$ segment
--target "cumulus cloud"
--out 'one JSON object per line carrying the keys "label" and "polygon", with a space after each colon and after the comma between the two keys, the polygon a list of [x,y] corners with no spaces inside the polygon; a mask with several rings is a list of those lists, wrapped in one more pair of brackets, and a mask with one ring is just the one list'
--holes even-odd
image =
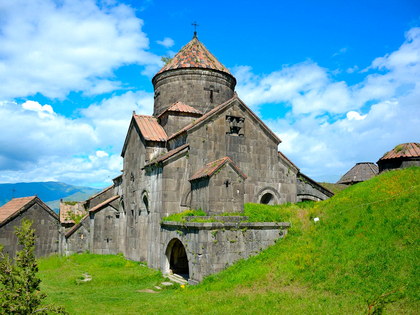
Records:
{"label": "cumulus cloud", "polygon": [[78,119],[71,119],[55,113],[51,105],[43,105],[34,101],[27,101],[22,104],[10,101],[0,101],[0,124],[2,131],[0,135],[0,182],[35,181],[58,180],[70,183],[95,186],[100,185],[118,175],[122,167],[121,150],[133,111],[142,114],[151,114],[154,94],[141,91],[130,91],[123,94],[106,99],[98,104],[94,104],[80,111]]}
{"label": "cumulus cloud", "polygon": [[281,106],[286,107],[286,114],[282,118],[271,120],[267,122],[283,141],[279,148],[285,153],[300,167],[303,172],[319,180],[335,181],[357,162],[368,161],[376,162],[385,152],[401,142],[419,142],[420,109],[419,105],[420,95],[420,28],[413,28],[406,33],[406,39],[399,49],[382,57],[376,58],[365,72],[366,76],[360,83],[350,86],[343,82],[334,81],[328,69],[322,68],[312,61],[289,66],[265,75],[255,75],[250,67],[239,67],[234,70],[238,80],[238,91],[242,99],[257,111],[263,106],[277,108]]}
{"label": "cumulus cloud", "polygon": [[166,37],[162,40],[155,41],[158,43],[158,44],[164,46],[165,48],[169,48],[173,46],[174,44],[174,40],[168,37]]}
{"label": "cumulus cloud", "polygon": [[9,99],[28,96],[39,93],[51,98],[62,98],[72,91],[81,91],[91,94],[99,94],[109,92],[121,87],[121,83],[113,77],[113,71],[119,67],[128,64],[135,64],[157,68],[161,65],[160,57],[148,52],[149,41],[142,29],[143,21],[135,16],[133,9],[128,6],[110,1],[74,0],[55,1],[51,0],[33,1],[15,0],[3,2],[0,6],[1,21],[0,26],[0,82],[0,99]]}

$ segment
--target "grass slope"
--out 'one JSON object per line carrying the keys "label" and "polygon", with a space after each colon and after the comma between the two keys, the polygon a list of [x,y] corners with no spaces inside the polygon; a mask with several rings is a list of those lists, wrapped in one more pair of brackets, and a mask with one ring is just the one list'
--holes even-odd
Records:
{"label": "grass slope", "polygon": [[[384,314],[417,314],[419,308],[419,245],[420,167],[384,173],[370,180],[350,187],[324,202],[277,206],[246,206],[263,212],[265,207],[293,223],[288,236],[258,255],[239,262],[221,273],[208,277],[198,286],[174,290],[165,290],[159,294],[141,293],[135,291],[145,287],[152,288],[161,281],[158,273],[141,266],[128,270],[124,267],[123,258],[118,256],[88,256],[92,263],[73,262],[85,255],[62,258],[50,258],[42,260],[40,265],[44,288],[50,300],[66,307],[73,314],[126,314],[145,313],[178,314],[199,313],[223,314],[233,312],[253,314],[286,312],[290,314],[367,314],[369,305],[385,308]],[[80,285],[76,284],[77,277],[88,268],[94,278],[91,282]],[[99,266],[110,257],[122,259],[118,266],[111,268]],[[319,217],[320,221],[315,223],[313,217]],[[57,260],[55,267],[50,265]]]}

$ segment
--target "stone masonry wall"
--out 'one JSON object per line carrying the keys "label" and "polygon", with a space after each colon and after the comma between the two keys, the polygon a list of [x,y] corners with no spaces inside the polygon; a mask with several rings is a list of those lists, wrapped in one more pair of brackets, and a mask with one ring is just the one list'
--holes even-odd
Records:
{"label": "stone masonry wall", "polygon": [[35,203],[17,217],[0,227],[0,244],[4,245],[4,252],[8,253],[10,257],[14,257],[17,250],[19,250],[15,233],[15,228],[20,226],[23,219],[29,220],[33,222],[32,227],[35,231],[36,240],[35,253],[36,258],[60,253],[60,224],[58,219],[53,216],[44,209],[37,203]]}
{"label": "stone masonry wall", "polygon": [[[226,101],[233,97],[236,80],[229,74],[207,69],[179,69],[164,72],[156,76],[153,80],[155,93],[154,116],[157,116],[175,102],[180,101],[197,109],[204,113],[206,113],[217,105]],[[214,89],[212,100],[210,97],[210,89]]]}
{"label": "stone masonry wall", "polygon": [[257,254],[262,250],[274,244],[278,239],[283,237],[287,231],[289,223],[239,223],[229,222],[199,223],[189,222],[182,224],[178,222],[163,222],[161,232],[161,248],[160,255],[161,259],[160,268],[163,273],[168,273],[170,266],[169,260],[171,252],[168,246],[172,240],[179,239],[185,247],[188,259],[190,283],[197,283],[207,276],[219,272],[240,259],[244,259]]}

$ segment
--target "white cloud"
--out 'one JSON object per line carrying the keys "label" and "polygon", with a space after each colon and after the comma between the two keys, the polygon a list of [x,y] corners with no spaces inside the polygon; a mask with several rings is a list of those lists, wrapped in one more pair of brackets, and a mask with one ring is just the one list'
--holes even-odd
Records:
{"label": "white cloud", "polygon": [[399,49],[383,57],[376,58],[367,70],[365,79],[357,85],[349,86],[344,82],[336,82],[329,75],[329,71],[312,62],[283,67],[279,70],[263,76],[253,74],[250,67],[240,67],[235,70],[239,84],[238,89],[240,97],[255,109],[260,109],[262,105],[276,107],[280,104],[287,104],[286,113],[283,118],[267,122],[283,141],[279,148],[306,174],[320,180],[335,181],[357,162],[370,161],[376,162],[385,152],[391,149],[398,143],[419,141],[420,109],[420,28],[412,28],[406,35],[406,40]]}
{"label": "white cloud", "polygon": [[0,134],[0,182],[33,181],[59,180],[71,183],[86,185],[95,185],[118,175],[122,167],[121,150],[133,111],[142,114],[151,114],[153,106],[153,94],[141,91],[129,91],[124,94],[105,99],[99,104],[94,104],[80,111],[78,119],[72,119],[56,114],[50,105],[43,105],[37,102],[29,100],[22,104],[4,101],[0,102],[0,124],[2,132]]}
{"label": "white cloud", "polygon": [[366,115],[360,115],[358,112],[354,111],[349,111],[346,115],[347,119],[350,120],[362,120],[366,118],[368,116]]}
{"label": "white cloud", "polygon": [[142,29],[143,21],[135,16],[133,9],[128,6],[111,2],[98,2],[91,0],[67,0],[63,1],[43,0],[35,1],[16,0],[3,2],[0,6],[1,21],[0,26],[0,94],[0,99],[8,99],[33,95],[39,93],[51,98],[64,97],[71,91],[82,91],[92,94],[109,92],[119,88],[121,83],[113,79],[113,71],[123,65],[135,63],[141,65],[159,67],[161,62],[159,57],[147,51],[149,46],[149,41]]}
{"label": "white cloud", "polygon": [[158,43],[158,44],[164,46],[165,48],[169,48],[173,46],[174,44],[174,40],[168,37],[166,37],[162,40],[155,41]]}

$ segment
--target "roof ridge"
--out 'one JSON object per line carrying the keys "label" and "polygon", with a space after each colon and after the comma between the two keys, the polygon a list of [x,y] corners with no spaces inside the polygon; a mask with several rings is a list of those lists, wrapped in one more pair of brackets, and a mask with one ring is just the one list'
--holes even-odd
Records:
{"label": "roof ridge", "polygon": [[221,167],[227,163],[231,164],[232,168],[242,177],[246,180],[247,177],[242,171],[233,161],[229,156],[225,156],[216,160],[206,163],[204,167],[201,168],[192,175],[189,179],[189,181],[195,180],[198,179],[205,177],[210,177],[218,171]]}

